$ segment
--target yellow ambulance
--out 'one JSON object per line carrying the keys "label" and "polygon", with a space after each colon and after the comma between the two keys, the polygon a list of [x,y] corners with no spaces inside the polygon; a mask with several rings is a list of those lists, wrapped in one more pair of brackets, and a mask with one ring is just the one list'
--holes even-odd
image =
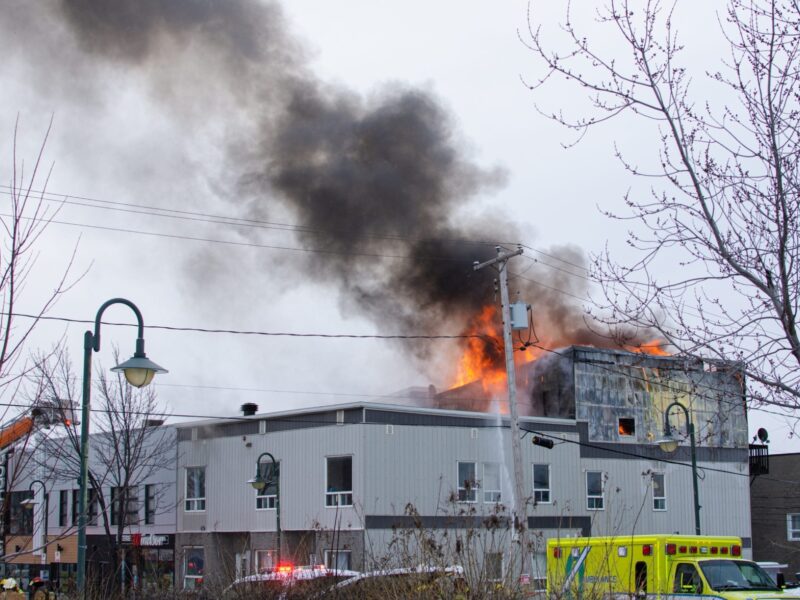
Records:
{"label": "yellow ambulance", "polygon": [[547,547],[547,592],[550,599],[590,600],[622,597],[646,599],[668,596],[670,600],[691,597],[721,598],[727,600],[760,600],[770,598],[785,598],[784,594],[765,571],[754,562],[742,559],[742,543],[740,538],[730,537],[675,535],[638,535],[632,536],[549,539]]}

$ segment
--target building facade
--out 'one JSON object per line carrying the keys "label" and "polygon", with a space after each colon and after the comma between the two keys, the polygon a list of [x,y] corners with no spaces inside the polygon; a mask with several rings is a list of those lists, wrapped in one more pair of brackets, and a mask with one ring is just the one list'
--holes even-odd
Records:
{"label": "building facade", "polygon": [[790,581],[800,581],[800,453],[773,455],[769,456],[769,475],[755,477],[751,487],[752,524],[753,536],[753,556],[756,561],[773,561],[787,565],[785,571],[786,579]]}
{"label": "building facade", "polygon": [[[100,490],[90,488],[87,521],[87,578],[89,582],[111,577],[120,580],[118,563],[112,555],[120,553],[118,560],[124,564],[126,582],[141,587],[172,587],[174,582],[174,549],[176,525],[176,469],[177,449],[176,428],[158,424],[139,436],[141,460],[136,461],[124,504],[118,501],[120,469],[103,449],[119,442],[107,439],[107,434],[92,434],[89,444],[89,469]],[[13,484],[7,496],[9,515],[5,541],[6,555],[1,567],[4,576],[14,576],[26,589],[28,580],[38,577],[51,581],[55,588],[67,591],[74,588],[77,558],[78,490],[77,479],[79,461],[73,440],[68,435],[44,440],[31,445],[35,450],[12,455],[9,468]],[[116,544],[112,541],[121,527],[122,544],[114,550]]]}
{"label": "building facade", "polygon": [[[451,562],[474,563],[497,579],[515,565],[519,540],[509,519],[513,472],[508,417],[456,410],[361,403],[178,425],[176,568],[186,589],[214,579],[225,580],[272,567],[279,558],[296,564],[317,563],[366,570],[405,553],[409,561],[435,557]],[[698,431],[696,457],[702,479],[700,493],[702,534],[742,536],[747,556],[751,546],[747,432],[743,385],[737,372],[716,364],[690,364],[674,359],[574,347],[555,358],[527,368],[528,416],[521,419],[530,563],[515,568],[540,578],[544,575],[544,544],[549,537],[571,535],[628,535],[636,533],[695,533],[690,450],[684,442],[676,454],[666,455],[653,442],[663,434],[664,412],[675,400],[685,405]],[[258,468],[269,479],[275,458],[279,480],[256,492],[250,484]],[[686,426],[682,411],[669,415],[675,431]],[[552,442],[552,448],[531,443],[534,438]],[[278,506],[280,510],[280,549],[278,543]]]}

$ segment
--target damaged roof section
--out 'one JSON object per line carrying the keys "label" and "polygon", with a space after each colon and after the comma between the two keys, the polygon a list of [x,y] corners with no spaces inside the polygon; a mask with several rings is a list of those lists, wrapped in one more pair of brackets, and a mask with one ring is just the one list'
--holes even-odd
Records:
{"label": "damaged roof section", "polygon": [[[696,429],[698,445],[725,448],[747,448],[747,430],[744,380],[740,363],[688,360],[680,357],[656,356],[623,351],[574,346],[545,356],[524,366],[520,378],[521,388],[518,400],[521,415],[570,418],[588,423],[589,441],[651,444],[663,434],[665,410],[673,402],[678,401],[690,411]],[[680,434],[686,431],[685,415],[679,410],[671,410],[670,422]]]}

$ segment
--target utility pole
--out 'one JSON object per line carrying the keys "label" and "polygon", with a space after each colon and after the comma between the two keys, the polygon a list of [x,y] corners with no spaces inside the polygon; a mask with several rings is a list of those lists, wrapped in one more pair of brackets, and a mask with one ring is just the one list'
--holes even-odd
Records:
{"label": "utility pole", "polygon": [[511,315],[509,299],[507,269],[508,259],[523,254],[523,250],[520,246],[515,252],[503,252],[500,246],[496,246],[496,250],[498,254],[497,258],[481,263],[475,262],[472,268],[476,271],[489,266],[498,265],[501,301],[503,333],[507,376],[511,439],[514,476],[514,496],[512,508],[514,521],[514,527],[519,536],[520,550],[521,573],[525,573],[527,568],[527,523],[526,496],[524,488],[524,479],[519,420],[516,398],[516,385],[511,328]]}

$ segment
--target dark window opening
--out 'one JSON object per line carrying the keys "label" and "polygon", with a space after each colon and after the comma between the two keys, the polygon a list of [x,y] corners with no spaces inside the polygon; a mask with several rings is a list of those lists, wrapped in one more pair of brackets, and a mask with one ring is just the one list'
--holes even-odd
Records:
{"label": "dark window opening", "polygon": [[620,436],[635,436],[635,418],[619,418],[618,425],[618,431]]}
{"label": "dark window opening", "polygon": [[58,523],[59,527],[64,527],[68,526],[68,510],[69,496],[70,490],[59,490],[59,510]]}

